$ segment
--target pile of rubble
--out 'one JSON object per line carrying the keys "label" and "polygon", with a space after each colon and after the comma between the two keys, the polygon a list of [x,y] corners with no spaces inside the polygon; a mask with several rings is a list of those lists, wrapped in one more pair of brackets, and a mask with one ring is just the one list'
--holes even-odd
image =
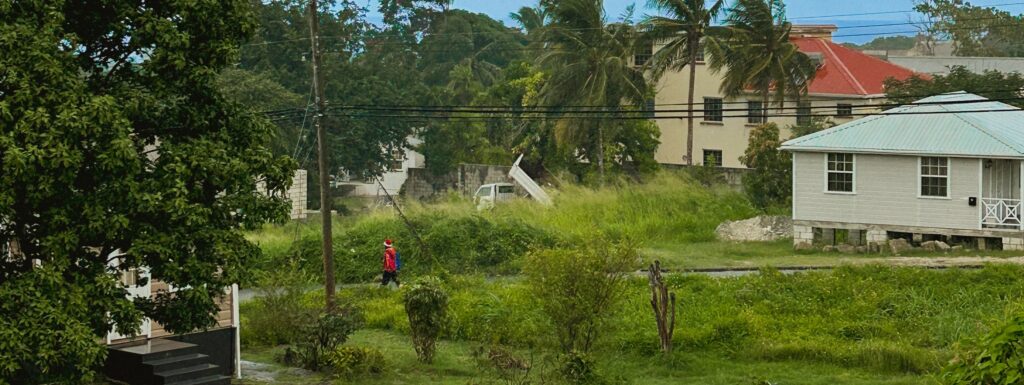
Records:
{"label": "pile of rubble", "polygon": [[726,221],[720,224],[716,229],[716,234],[719,239],[729,241],[773,241],[792,237],[793,227],[792,219],[787,216],[758,216],[749,219],[734,221]]}
{"label": "pile of rubble", "polygon": [[[867,245],[857,246],[846,244],[834,245],[828,245],[821,247],[822,251],[829,252],[852,253],[878,253],[887,250],[895,255],[899,255],[903,252],[916,249],[931,251],[942,251],[959,250],[964,247],[960,245],[952,246],[942,241],[935,240],[922,242],[919,247],[914,247],[908,240],[899,238],[890,240],[886,242],[872,242]],[[796,250],[804,250],[813,249],[814,246],[807,244],[798,244]]]}

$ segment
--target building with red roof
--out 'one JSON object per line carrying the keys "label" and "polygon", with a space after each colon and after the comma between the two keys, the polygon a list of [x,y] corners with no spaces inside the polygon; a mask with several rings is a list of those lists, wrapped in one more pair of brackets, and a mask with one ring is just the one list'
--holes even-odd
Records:
{"label": "building with red roof", "polygon": [[[695,108],[704,110],[695,117],[693,145],[694,164],[702,164],[708,160],[721,167],[744,168],[739,158],[746,151],[750,130],[766,122],[775,122],[782,130],[783,140],[791,136],[788,127],[819,120],[827,124],[841,124],[861,116],[879,111],[877,105],[885,101],[884,81],[890,78],[902,80],[915,75],[914,71],[833,42],[832,35],[838,28],[833,25],[793,25],[791,40],[819,66],[816,76],[809,86],[808,95],[799,102],[786,100],[781,111],[772,104],[766,116],[759,96],[754,93],[735,98],[724,97],[719,90],[722,75],[713,73],[701,62],[697,63],[697,75],[695,81]],[[655,158],[663,164],[686,164],[687,119],[657,119],[661,134],[661,143]],[[679,116],[685,114],[677,113],[658,114],[658,110],[685,110],[689,83],[688,70],[666,74],[658,83],[654,108],[658,116]]]}

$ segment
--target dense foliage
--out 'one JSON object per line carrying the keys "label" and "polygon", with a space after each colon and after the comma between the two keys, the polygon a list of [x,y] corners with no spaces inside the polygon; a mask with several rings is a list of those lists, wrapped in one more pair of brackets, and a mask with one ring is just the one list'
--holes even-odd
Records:
{"label": "dense foliage", "polygon": [[743,183],[744,189],[754,205],[763,208],[775,205],[784,207],[789,205],[792,192],[792,158],[790,153],[780,150],[781,143],[779,127],[774,123],[769,123],[758,126],[751,131],[747,147],[740,161],[753,170],[743,176]]}
{"label": "dense foliage", "polygon": [[986,71],[982,73],[975,73],[962,66],[953,66],[947,75],[939,75],[929,78],[923,78],[919,76],[913,76],[902,81],[894,79],[890,79],[885,82],[886,96],[894,104],[906,104],[923,98],[927,96],[950,92],[964,91],[1020,107],[1024,107],[1024,100],[1020,99],[1019,90],[1024,89],[1024,75],[1018,72],[1004,73],[993,70]]}
{"label": "dense foliage", "polygon": [[436,342],[443,332],[448,322],[448,294],[442,289],[440,280],[430,277],[425,277],[408,286],[403,292],[403,302],[408,319],[414,347],[420,362],[431,363],[436,349]]}
{"label": "dense foliage", "polygon": [[[0,244],[12,246],[12,257],[0,258],[0,336],[0,381],[39,383],[87,379],[106,352],[98,344],[117,323],[119,333],[135,331],[144,316],[177,333],[212,326],[224,288],[246,276],[246,265],[261,253],[240,232],[285,217],[287,206],[278,196],[290,181],[292,162],[273,156],[267,145],[273,130],[267,122],[228,101],[216,87],[216,73],[236,61],[238,45],[257,28],[248,1],[141,3],[134,1],[36,1],[0,2],[0,109]],[[122,273],[147,269],[151,277],[181,288],[173,295],[166,292],[132,302],[119,280]],[[258,180],[273,194],[268,196],[256,190]],[[122,253],[112,267],[114,251]]]}
{"label": "dense foliage", "polygon": [[1017,57],[1024,56],[1024,47],[1021,43],[1024,38],[1024,18],[993,6],[981,6],[958,0],[927,0],[919,2],[915,5],[915,10],[924,15],[929,23],[927,28],[929,33],[953,41],[956,47],[955,53],[960,56],[1008,56]]}
{"label": "dense foliage", "polygon": [[945,383],[956,385],[981,384],[1017,384],[1024,380],[1024,330],[1024,316],[1016,315],[993,330],[987,335],[980,339],[978,350],[970,352],[964,356],[958,357],[945,369],[942,377]]}
{"label": "dense foliage", "polygon": [[600,236],[589,237],[584,244],[569,248],[559,248],[536,251],[527,258],[525,272],[530,291],[551,323],[553,333],[563,354],[574,356],[571,360],[584,360],[595,344],[606,332],[610,318],[623,297],[626,277],[631,274],[628,269],[638,261],[636,250],[630,242],[614,243]]}

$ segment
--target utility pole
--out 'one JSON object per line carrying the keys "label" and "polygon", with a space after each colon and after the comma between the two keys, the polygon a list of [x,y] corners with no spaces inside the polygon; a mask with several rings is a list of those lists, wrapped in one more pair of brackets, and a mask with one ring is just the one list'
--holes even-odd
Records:
{"label": "utility pole", "polygon": [[317,0],[309,0],[309,21],[311,38],[313,86],[315,98],[316,112],[313,118],[313,124],[316,130],[318,147],[318,160],[322,230],[323,263],[325,278],[325,286],[326,310],[332,313],[335,309],[335,288],[332,239],[332,226],[329,178],[325,129],[322,123],[326,102],[324,94],[322,76],[320,69],[320,58],[318,16]]}

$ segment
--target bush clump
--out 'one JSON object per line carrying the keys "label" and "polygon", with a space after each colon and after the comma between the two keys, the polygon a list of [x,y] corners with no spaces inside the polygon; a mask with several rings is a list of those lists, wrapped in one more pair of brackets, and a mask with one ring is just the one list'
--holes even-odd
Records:
{"label": "bush clump", "polygon": [[419,360],[425,363],[431,363],[436,349],[435,343],[445,328],[447,320],[448,295],[441,287],[439,280],[432,277],[427,277],[408,287],[403,294],[403,299],[408,317],[414,346]]}
{"label": "bush clump", "polygon": [[342,378],[351,379],[366,375],[377,375],[384,372],[386,365],[386,361],[384,355],[377,349],[362,347],[341,346],[327,355],[326,361],[334,375]]}
{"label": "bush clump", "polygon": [[358,312],[353,308],[339,308],[330,313],[326,312],[316,317],[314,322],[309,323],[300,328],[301,332],[301,337],[294,347],[286,349],[282,360],[286,365],[302,367],[311,370],[319,370],[330,365],[328,358],[342,344],[346,341],[351,334],[361,326],[361,319]]}
{"label": "bush clump", "polygon": [[292,265],[285,268],[264,272],[258,277],[257,296],[252,300],[239,306],[244,318],[245,327],[241,328],[242,334],[242,342],[247,345],[272,346],[294,343],[301,339],[302,326],[316,318],[318,309],[309,302],[305,301],[306,283],[310,279],[297,266]]}
{"label": "bush clump", "polygon": [[1005,322],[987,335],[980,339],[977,350],[971,351],[955,359],[945,368],[941,377],[944,383],[952,385],[987,384],[1018,384],[1024,381],[1024,315],[1018,314]]}

